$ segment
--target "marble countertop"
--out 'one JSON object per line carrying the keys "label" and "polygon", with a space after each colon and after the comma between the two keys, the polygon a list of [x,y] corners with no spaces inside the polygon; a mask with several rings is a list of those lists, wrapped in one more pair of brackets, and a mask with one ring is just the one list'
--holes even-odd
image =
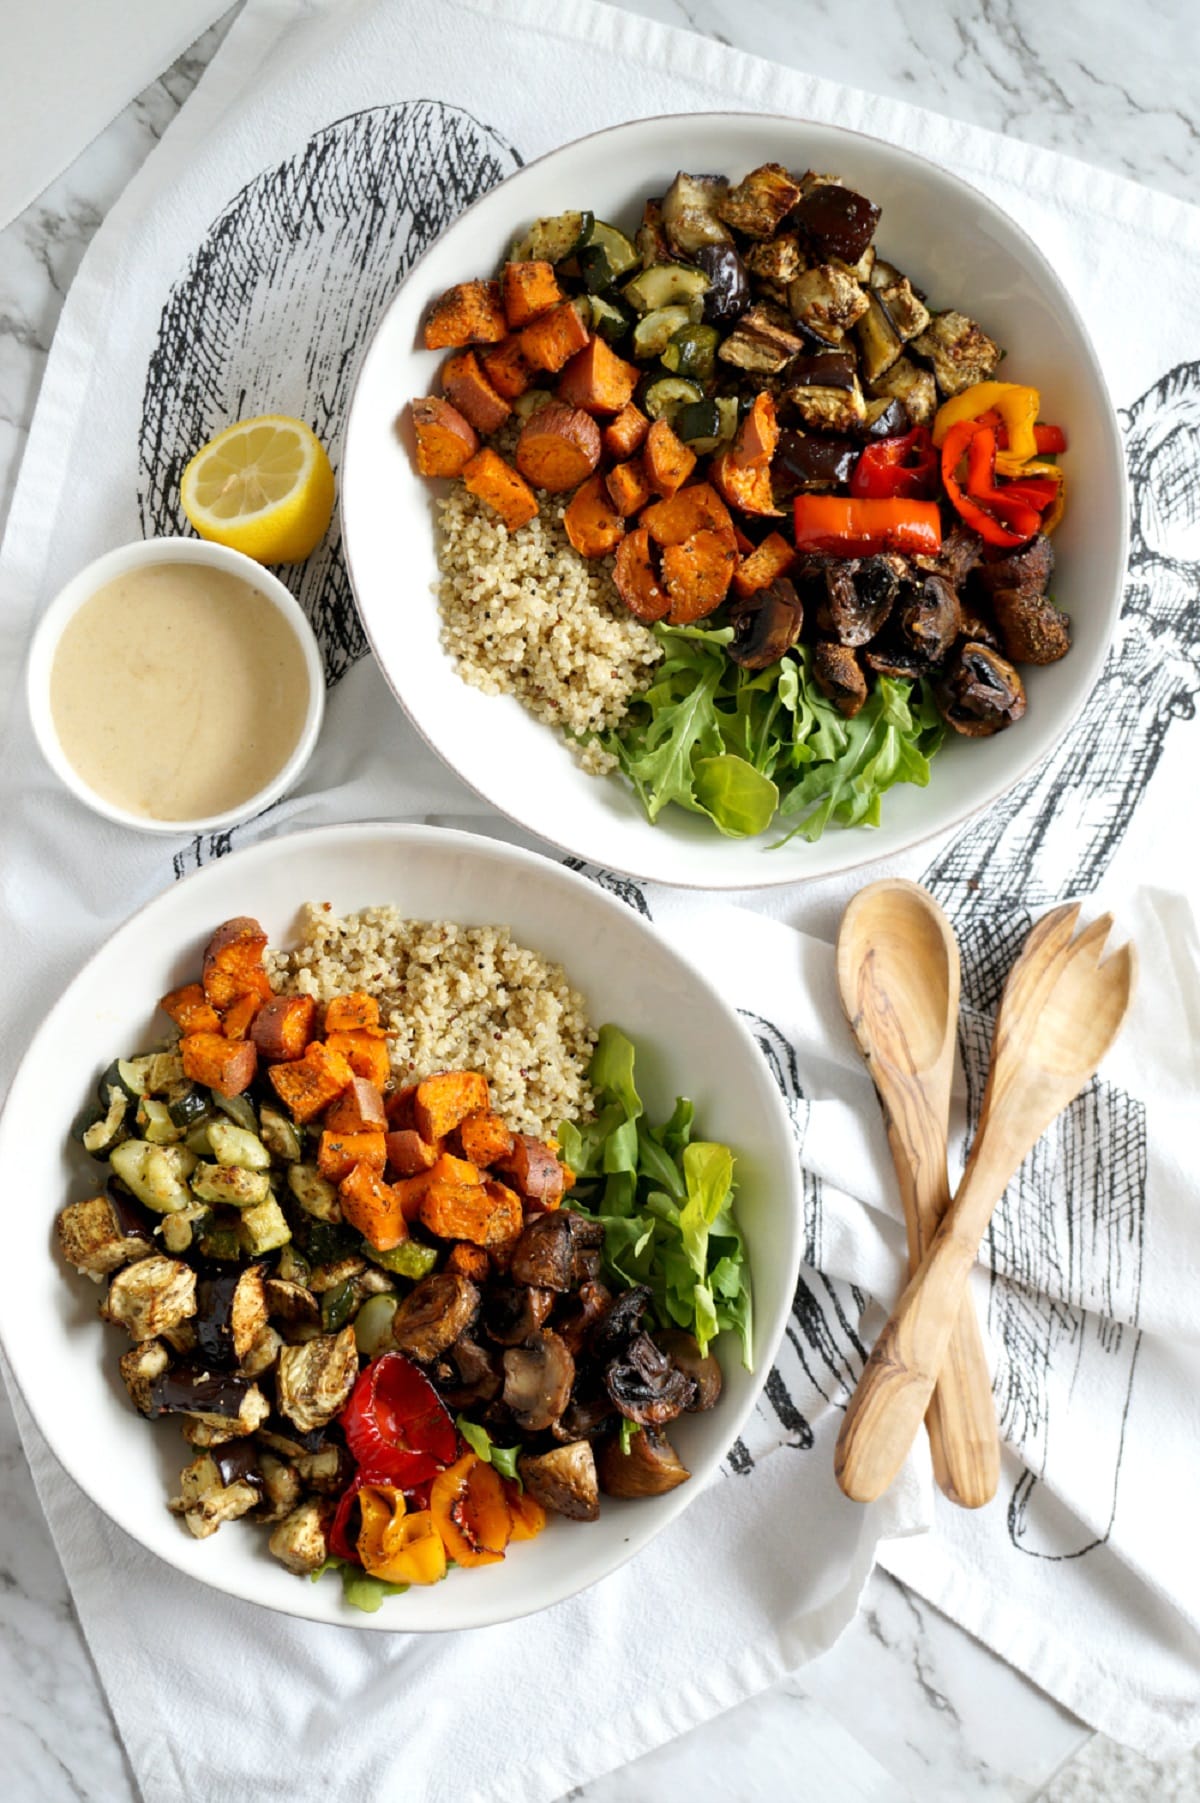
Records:
{"label": "marble countertop", "polygon": [[[1200,134],[1192,120],[1195,26],[1187,0],[1157,0],[1135,11],[1105,0],[1086,7],[1048,8],[1034,0],[844,0],[834,9],[812,0],[618,0],[619,4],[758,54],[1058,149],[1191,199],[1200,187]],[[1032,1800],[1088,1739],[1087,1730],[936,1612],[878,1573],[856,1621],[834,1650],[792,1680],[572,1796],[588,1803],[639,1803],[706,1790],[726,1798],[785,1797],[799,1803],[892,1803],[899,1798]],[[3,1793],[15,1803],[73,1798],[122,1803],[137,1796],[24,1462],[11,1414],[0,1390],[0,1703],[7,1772]],[[0,529],[5,519],[58,312],[88,242],[117,196],[190,92],[221,38],[232,11],[129,107],[28,210],[0,234]]]}

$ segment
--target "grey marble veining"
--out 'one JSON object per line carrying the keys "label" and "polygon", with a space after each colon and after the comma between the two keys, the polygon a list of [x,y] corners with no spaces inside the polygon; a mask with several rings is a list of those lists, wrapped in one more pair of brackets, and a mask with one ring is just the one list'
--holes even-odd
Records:
{"label": "grey marble veining", "polygon": [[[1048,7],[1040,0],[757,0],[616,0],[629,10],[697,30],[739,48],[1067,152],[1189,199],[1200,190],[1200,131],[1191,116],[1200,29],[1191,0],[1154,0],[1135,9],[1107,0]],[[776,1797],[792,1803],[898,1803],[907,1798],[1028,1803],[1085,1737],[1083,1729],[1020,1677],[893,1581],[877,1573],[859,1618],[832,1652],[788,1682],[575,1794],[581,1803],[646,1803],[704,1792],[728,1800]],[[6,1799],[122,1803],[137,1796],[78,1626],[7,1406],[0,1391],[0,1727]],[[58,312],[92,234],[192,89],[236,11],[236,7],[108,129],[0,238],[0,527],[4,521]]]}

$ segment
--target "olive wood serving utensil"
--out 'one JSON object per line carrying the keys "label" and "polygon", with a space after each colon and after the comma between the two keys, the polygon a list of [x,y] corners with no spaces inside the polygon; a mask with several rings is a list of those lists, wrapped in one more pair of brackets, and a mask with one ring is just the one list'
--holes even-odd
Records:
{"label": "olive wood serving utensil", "polygon": [[[906,880],[888,879],[867,886],[852,899],[843,916],[837,943],[837,974],[842,1003],[878,1093],[906,1220],[910,1275],[916,1271],[951,1200],[947,1162],[947,1128],[958,1015],[960,967],[957,943],[947,918],[926,890]],[[936,1481],[952,1502],[973,1509],[989,1502],[995,1493],[999,1474],[999,1443],[988,1367],[975,1310],[968,1294],[964,1294],[925,1417]]]}
{"label": "olive wood serving utensil", "polygon": [[1080,909],[1075,905],[1054,909],[1035,926],[1007,980],[994,1026],[991,1067],[974,1144],[960,1186],[917,1272],[913,1275],[870,1356],[843,1421],[835,1456],[835,1474],[845,1494],[858,1501],[872,1501],[886,1490],[906,1456],[928,1406],[960,1308],[967,1278],[996,1204],[1015,1171],[1048,1126],[1086,1084],[1115,1039],[1130,1004],[1136,973],[1136,954],[1128,943],[1100,964],[1099,959],[1113,921],[1105,915],[1074,937]]}

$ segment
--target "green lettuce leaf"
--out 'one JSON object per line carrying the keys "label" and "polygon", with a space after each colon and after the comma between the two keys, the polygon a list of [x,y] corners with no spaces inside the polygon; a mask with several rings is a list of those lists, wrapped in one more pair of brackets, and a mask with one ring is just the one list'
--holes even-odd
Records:
{"label": "green lettuce leaf", "polygon": [[492,1439],[486,1428],[460,1415],[456,1419],[457,1430],[464,1440],[483,1462],[492,1464],[501,1476],[516,1482],[520,1488],[524,1487],[517,1468],[517,1460],[522,1448],[519,1444],[506,1448],[498,1446]]}

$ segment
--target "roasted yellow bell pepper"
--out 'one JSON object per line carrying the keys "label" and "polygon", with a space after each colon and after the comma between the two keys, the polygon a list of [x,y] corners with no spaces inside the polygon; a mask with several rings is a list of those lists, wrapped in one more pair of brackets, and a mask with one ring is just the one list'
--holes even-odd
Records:
{"label": "roasted yellow bell pepper", "polygon": [[1029,462],[1038,455],[1034,428],[1039,415],[1040,395],[1037,389],[1009,383],[989,381],[974,385],[947,400],[936,413],[932,433],[934,445],[940,448],[951,428],[960,422],[978,420],[983,414],[993,411],[1004,421],[1008,445],[996,455],[997,475],[1012,477],[1025,473]]}
{"label": "roasted yellow bell pepper", "polygon": [[358,1555],[368,1574],[391,1583],[432,1584],[447,1575],[446,1551],[429,1510],[409,1514],[403,1493],[386,1486],[363,1485],[358,1494],[362,1521],[357,1541]]}

